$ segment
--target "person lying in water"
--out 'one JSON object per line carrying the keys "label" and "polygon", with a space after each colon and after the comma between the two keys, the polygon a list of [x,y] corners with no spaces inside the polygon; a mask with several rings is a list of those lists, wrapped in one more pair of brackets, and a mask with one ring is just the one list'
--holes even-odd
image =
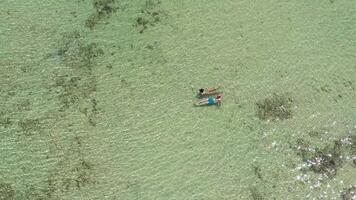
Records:
{"label": "person lying in water", "polygon": [[201,97],[206,96],[219,94],[221,92],[216,91],[221,87],[219,86],[215,88],[208,88],[204,89],[204,88],[199,89],[198,95]]}
{"label": "person lying in water", "polygon": [[222,96],[220,95],[215,96],[217,97],[210,96],[207,98],[200,101],[196,103],[195,102],[195,106],[211,105],[216,105],[220,106],[221,104],[221,98]]}

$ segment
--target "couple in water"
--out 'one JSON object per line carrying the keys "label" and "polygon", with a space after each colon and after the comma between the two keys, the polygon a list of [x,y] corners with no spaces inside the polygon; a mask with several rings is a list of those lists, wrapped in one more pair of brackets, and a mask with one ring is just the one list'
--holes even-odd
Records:
{"label": "couple in water", "polygon": [[220,87],[216,87],[218,88],[201,89],[199,90],[198,97],[202,98],[208,96],[208,97],[194,104],[197,106],[210,105],[219,105],[220,107],[221,103],[222,93],[217,91]]}

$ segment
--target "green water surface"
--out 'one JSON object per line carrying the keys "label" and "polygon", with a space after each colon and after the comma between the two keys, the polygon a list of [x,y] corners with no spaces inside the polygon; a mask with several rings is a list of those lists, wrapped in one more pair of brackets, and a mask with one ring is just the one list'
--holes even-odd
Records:
{"label": "green water surface", "polygon": [[[265,1],[245,0],[196,1],[114,0],[0,0],[0,200],[13,199],[54,199],[58,200],[87,199],[158,199],[210,200],[233,199],[340,199],[356,182],[356,170],[351,158],[356,156],[356,0],[269,0]],[[336,141],[346,141],[335,165],[336,173],[327,178],[307,165],[309,161],[303,160],[299,146],[301,139],[311,149],[333,148]],[[220,85],[224,94],[221,107],[194,107],[197,90],[202,87],[214,87]],[[258,114],[266,99],[272,99],[277,96],[288,101],[289,118],[267,117],[263,118]]]}

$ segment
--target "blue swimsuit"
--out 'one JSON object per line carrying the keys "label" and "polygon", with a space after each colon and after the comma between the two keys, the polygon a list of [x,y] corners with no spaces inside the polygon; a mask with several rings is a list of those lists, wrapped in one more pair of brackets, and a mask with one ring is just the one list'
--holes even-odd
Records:
{"label": "blue swimsuit", "polygon": [[214,97],[208,97],[208,105],[214,105],[216,102]]}

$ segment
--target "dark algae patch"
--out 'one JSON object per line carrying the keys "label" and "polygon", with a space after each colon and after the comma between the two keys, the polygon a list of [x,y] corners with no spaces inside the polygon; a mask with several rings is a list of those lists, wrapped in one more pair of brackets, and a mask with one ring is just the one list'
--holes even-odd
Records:
{"label": "dark algae patch", "polygon": [[116,2],[115,0],[94,0],[93,3],[93,5],[96,11],[97,14],[98,12],[98,15],[109,15],[115,12],[115,11],[119,8],[115,6]]}
{"label": "dark algae patch", "polygon": [[298,139],[296,147],[298,152],[296,153],[301,156],[303,160],[307,165],[309,170],[310,170],[316,173],[325,175],[325,177],[330,178],[336,175],[337,169],[337,168],[341,166],[343,162],[339,159],[340,153],[337,147],[328,145],[322,149],[316,149],[302,139]]}
{"label": "dark algae patch", "polygon": [[341,199],[344,200],[352,200],[356,199],[356,186],[353,186],[349,188],[344,190],[342,194],[341,195]]}
{"label": "dark algae patch", "polygon": [[320,87],[321,91],[328,93],[332,92],[332,90],[330,86],[328,85],[324,85]]}
{"label": "dark algae patch", "polygon": [[257,115],[259,119],[264,120],[281,120],[288,119],[292,117],[292,113],[291,106],[293,99],[284,95],[282,95],[274,93],[271,97],[265,98],[265,99],[261,101],[256,103],[257,107]]}
{"label": "dark algae patch", "polygon": [[63,106],[61,110],[62,111],[69,108],[71,105],[76,104],[79,100],[83,96],[82,91],[79,85],[80,78],[78,77],[65,77],[61,76],[63,77],[58,77],[55,81],[55,87],[59,88],[61,92],[60,92],[58,96],[60,100],[60,101]]}
{"label": "dark algae patch", "polygon": [[308,134],[310,137],[318,137],[322,136],[325,132],[325,130],[311,130],[313,131],[309,131]]}
{"label": "dark algae patch", "polygon": [[18,125],[21,129],[25,136],[31,136],[35,134],[40,133],[43,128],[43,127],[42,123],[40,119],[24,119],[20,121]]}
{"label": "dark algae patch", "polygon": [[314,83],[311,85],[314,90],[323,95],[327,98],[334,101],[335,102],[341,102],[346,98],[352,97],[355,91],[355,86],[353,81],[337,75],[334,75],[330,77],[331,83],[326,83],[316,79],[313,79]]}
{"label": "dark algae patch", "polygon": [[116,0],[93,0],[93,6],[95,10],[95,12],[91,15],[89,17],[85,22],[85,25],[87,28],[94,29],[95,26],[102,20],[106,18],[108,18],[120,8]]}
{"label": "dark algae patch", "polygon": [[165,11],[161,8],[161,1],[153,0],[147,0],[144,7],[141,11],[141,12],[140,16],[136,18],[135,26],[139,32],[139,33],[143,33],[149,26],[154,26],[161,21],[162,17],[166,17],[167,15]]}
{"label": "dark algae patch", "polygon": [[92,99],[88,100],[88,106],[84,107],[81,111],[87,118],[90,125],[92,126],[96,126],[96,115],[98,114],[98,110],[97,106],[98,104],[96,99],[94,98],[90,98]]}
{"label": "dark algae patch", "polygon": [[86,99],[91,98],[91,94],[96,91],[95,79],[91,75],[88,79],[87,77],[83,78],[73,75],[72,77],[68,76],[60,76],[55,78],[54,83],[52,87],[56,87],[58,92],[57,96],[60,102],[61,106],[60,111],[64,111],[68,109],[73,106],[77,106],[78,104],[82,104]]}
{"label": "dark algae patch", "polygon": [[94,63],[94,59],[99,56],[105,53],[104,52],[101,48],[100,49],[96,43],[90,43],[82,46],[80,46],[78,55],[80,59],[79,60],[82,64],[82,66],[90,68],[92,67]]}
{"label": "dark algae patch", "polygon": [[310,166],[310,169],[316,173],[322,174],[326,177],[332,177],[336,175],[338,168],[342,166],[344,161],[340,158],[341,154],[340,144],[338,143],[333,144],[335,145],[328,145],[322,149],[316,149],[314,156],[308,159],[307,162]]}
{"label": "dark algae patch", "polygon": [[275,173],[271,172],[273,173],[266,172],[269,170],[265,168],[263,164],[258,162],[253,162],[250,167],[254,175],[254,183],[248,186],[248,190],[250,194],[250,199],[262,200],[263,199],[275,199],[274,191],[276,190],[276,187],[275,180],[272,179],[279,179],[278,177],[280,176],[278,172]]}
{"label": "dark algae patch", "polygon": [[48,188],[42,190],[42,194],[43,193],[50,199],[57,199],[60,193],[67,192],[72,192],[78,190],[80,190],[84,187],[97,183],[93,176],[95,165],[85,157],[84,148],[85,142],[83,137],[75,136],[72,141],[70,147],[66,150],[64,155],[60,157],[60,160],[56,163],[54,167],[50,172],[45,182]]}
{"label": "dark algae patch", "polygon": [[[62,186],[65,190],[76,189],[80,189],[85,186],[89,184],[97,183],[92,176],[92,173],[95,165],[86,159],[83,151],[84,149],[83,142],[84,144],[83,138],[76,136],[73,141],[72,145],[68,151],[68,155],[64,157],[62,161],[58,163],[57,173],[55,171],[55,179],[59,180],[62,184]],[[63,173],[67,174],[64,176],[59,176]],[[67,166],[64,169],[63,166]]]}
{"label": "dark algae patch", "polygon": [[262,172],[261,167],[257,165],[253,165],[254,173],[255,175],[258,179],[262,179]]}
{"label": "dark algae patch", "polygon": [[16,195],[15,191],[11,185],[12,184],[6,183],[0,183],[0,200],[14,200],[15,198],[15,193]]}
{"label": "dark algae patch", "polygon": [[69,191],[72,190],[80,190],[81,188],[86,186],[94,182],[91,177],[91,172],[93,169],[93,165],[89,162],[85,160],[81,159],[82,160],[77,161],[66,173],[64,177],[59,177],[61,173],[54,174],[55,179],[51,179],[51,183],[54,191],[59,190]]}
{"label": "dark algae patch", "polygon": [[263,195],[258,189],[256,186],[250,186],[249,188],[250,194],[253,200],[263,200],[265,199]]}
{"label": "dark algae patch", "polygon": [[314,173],[322,175],[323,180],[332,178],[336,175],[338,170],[342,167],[345,162],[351,159],[355,156],[356,150],[356,136],[350,136],[335,140],[332,144],[327,144],[321,148],[312,146],[309,142],[307,142],[303,139],[298,139],[295,146],[296,152],[297,150],[297,155],[301,156],[306,168],[301,169],[304,170],[309,170],[314,172]]}
{"label": "dark algae patch", "polygon": [[56,54],[67,66],[77,68],[86,68],[90,70],[95,64],[94,60],[105,52],[102,49],[98,47],[97,43],[93,43],[86,44],[82,35],[77,31],[72,32],[63,34],[63,39],[59,45],[59,49],[57,50]]}
{"label": "dark algae patch", "polygon": [[13,122],[10,117],[2,113],[0,113],[0,127],[9,128],[13,123]]}
{"label": "dark algae patch", "polygon": [[97,107],[97,102],[95,98],[96,86],[96,80],[95,73],[93,73],[93,69],[97,64],[97,59],[105,52],[95,43],[86,43],[82,34],[77,31],[63,34],[63,39],[59,42],[58,49],[56,52],[56,59],[59,59],[64,66],[68,67],[64,70],[58,70],[54,72],[51,80],[49,91],[55,91],[54,95],[58,98],[60,105],[59,111],[63,112],[71,108],[75,108],[85,114],[90,125],[95,126],[96,122]]}
{"label": "dark algae patch", "polygon": [[301,138],[299,138],[298,140],[297,138],[296,145],[293,147],[296,149],[297,153],[297,155],[301,156],[303,161],[307,161],[309,158],[313,157],[314,153],[314,148],[313,150],[310,144],[310,143]]}

